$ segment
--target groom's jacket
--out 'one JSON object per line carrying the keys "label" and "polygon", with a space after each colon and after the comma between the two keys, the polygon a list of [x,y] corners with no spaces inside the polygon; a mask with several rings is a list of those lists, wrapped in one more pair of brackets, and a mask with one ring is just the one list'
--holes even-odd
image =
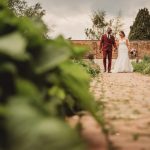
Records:
{"label": "groom's jacket", "polygon": [[102,37],[100,41],[100,49],[102,49],[102,51],[112,51],[113,47],[117,48],[114,36],[110,35],[110,37],[109,38],[107,34],[103,34],[105,35],[102,35]]}

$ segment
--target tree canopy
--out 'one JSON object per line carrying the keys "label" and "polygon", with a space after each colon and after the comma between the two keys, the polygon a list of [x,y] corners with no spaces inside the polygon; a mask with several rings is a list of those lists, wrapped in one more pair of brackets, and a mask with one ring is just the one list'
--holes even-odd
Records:
{"label": "tree canopy", "polygon": [[121,15],[121,11],[119,11],[117,16],[116,17],[109,20],[106,19],[106,12],[104,11],[97,10],[92,13],[91,22],[92,20],[92,27],[88,28],[85,29],[85,33],[87,38],[92,40],[96,40],[100,39],[101,35],[105,33],[107,27],[111,27],[113,29],[113,33],[115,37],[117,33],[122,29],[123,25]]}
{"label": "tree canopy", "polygon": [[150,40],[150,14],[148,9],[146,8],[142,9],[140,9],[137,15],[133,24],[130,28],[130,32],[129,37],[130,40]]}
{"label": "tree canopy", "polygon": [[24,0],[9,0],[9,6],[17,16],[21,16],[34,17],[38,17],[40,18],[44,16],[45,14],[45,9],[44,11],[40,3],[36,3],[35,5],[31,6],[29,6],[27,2]]}
{"label": "tree canopy", "polygon": [[47,36],[47,34],[49,30],[49,29],[45,23],[44,22],[42,18],[45,14],[46,12],[42,7],[40,3],[36,3],[35,5],[29,6],[27,2],[24,0],[8,0],[8,4],[10,9],[13,11],[16,16],[21,17],[27,17],[35,21],[36,23],[40,23],[41,26],[42,24],[44,31],[44,35]]}

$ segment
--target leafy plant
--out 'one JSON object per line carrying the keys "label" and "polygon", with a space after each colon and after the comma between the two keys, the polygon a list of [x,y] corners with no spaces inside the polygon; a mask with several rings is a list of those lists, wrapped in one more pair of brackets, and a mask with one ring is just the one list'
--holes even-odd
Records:
{"label": "leafy plant", "polygon": [[96,77],[100,72],[100,67],[97,65],[91,60],[74,60],[74,63],[76,63],[83,67],[86,71],[89,75],[90,74],[91,77]]}
{"label": "leafy plant", "polygon": [[1,0],[0,3],[0,60],[0,149],[5,150],[50,150],[48,149],[57,150],[63,149],[68,150],[83,150],[85,147],[81,139],[75,130],[71,129],[66,123],[64,118],[69,115],[72,115],[81,110],[89,111],[97,120],[95,103],[92,96],[89,91],[89,75],[85,72],[83,68],[78,65],[73,63],[71,59],[75,57],[78,58],[86,51],[86,49],[74,46],[71,43],[60,36],[54,40],[48,40],[44,38],[43,33],[44,31],[40,23],[37,24],[32,20],[27,17],[22,17],[20,18],[16,17],[8,7],[6,0]]}
{"label": "leafy plant", "polygon": [[150,56],[146,56],[146,54],[143,59],[144,62],[150,63]]}
{"label": "leafy plant", "polygon": [[135,72],[139,72],[145,74],[150,74],[150,57],[149,56],[145,56],[141,62],[137,63],[133,63],[134,70]]}

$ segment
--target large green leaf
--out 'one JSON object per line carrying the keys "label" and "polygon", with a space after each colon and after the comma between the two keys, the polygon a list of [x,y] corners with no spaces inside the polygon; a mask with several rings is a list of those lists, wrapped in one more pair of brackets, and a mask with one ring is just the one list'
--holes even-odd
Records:
{"label": "large green leaf", "polygon": [[69,47],[60,47],[56,45],[52,45],[52,44],[48,46],[42,51],[41,52],[41,53],[37,59],[36,61],[35,59],[36,66],[36,70],[38,73],[42,73],[48,71],[52,69],[58,65],[65,61],[71,56],[71,51],[67,48]]}
{"label": "large green leaf", "polygon": [[64,86],[67,87],[71,94],[71,95],[75,97],[82,107],[90,112],[94,115],[95,115],[96,109],[95,103],[92,95],[90,94],[89,89],[89,83],[88,81],[89,77],[86,72],[82,68],[77,65],[72,64],[68,62],[69,63],[64,63],[60,65],[61,71],[60,77],[62,80]]}
{"label": "large green leaf", "polygon": [[14,74],[18,73],[17,72],[16,66],[14,64],[7,62],[5,63],[0,64],[0,72],[8,72]]}
{"label": "large green leaf", "polygon": [[76,57],[81,56],[89,50],[89,48],[85,46],[81,46],[77,45],[79,46],[75,45],[68,40],[66,40],[61,36],[58,37],[54,40],[56,41],[53,41],[54,44],[61,47],[65,47],[64,46],[69,48],[70,49],[72,53],[72,57]]}
{"label": "large green leaf", "polygon": [[20,33],[16,32],[14,33],[12,33],[7,35],[0,38],[0,53],[11,56],[11,57],[16,58],[23,58],[25,56],[26,44],[27,44],[25,39]]}
{"label": "large green leaf", "polygon": [[6,7],[7,5],[7,0],[1,0],[0,5],[0,9]]}
{"label": "large green leaf", "polygon": [[63,100],[65,97],[66,96],[64,90],[61,88],[57,86],[52,87],[50,90],[49,88],[49,92],[48,92],[50,96],[58,97],[60,100]]}
{"label": "large green leaf", "polygon": [[9,137],[11,141],[10,150],[63,150],[61,149],[68,150],[83,150],[85,149],[83,145],[82,146],[81,141],[79,137],[75,132],[74,130],[69,127],[66,123],[56,118],[47,117],[43,115],[40,114],[40,110],[38,110],[33,107],[27,103],[25,102],[28,100],[22,99],[17,98],[10,101],[13,101],[9,104],[8,109],[7,125],[10,134]]}
{"label": "large green leaf", "polygon": [[82,57],[82,55],[86,53],[88,50],[89,52],[89,48],[85,46],[75,46],[77,45],[71,47],[73,47],[73,52],[74,56],[78,56]]}
{"label": "large green leaf", "polygon": [[90,77],[87,73],[86,73],[84,69],[78,65],[71,62],[72,61],[68,61],[63,63],[60,65],[61,72],[65,74],[67,75],[65,76],[69,75],[73,77],[78,80],[80,80],[79,83],[81,80],[81,83],[85,83],[84,84],[87,88],[89,83]]}
{"label": "large green leaf", "polygon": [[37,85],[35,85],[30,81],[23,79],[18,79],[20,78],[16,79],[16,85],[15,83],[16,87],[16,94],[24,97],[32,98],[36,99],[40,99],[42,94],[40,93],[39,92],[39,91],[36,86]]}

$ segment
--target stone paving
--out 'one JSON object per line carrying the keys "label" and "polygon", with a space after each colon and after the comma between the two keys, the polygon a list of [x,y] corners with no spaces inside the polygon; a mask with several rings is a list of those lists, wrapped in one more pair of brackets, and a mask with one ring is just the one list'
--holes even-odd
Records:
{"label": "stone paving", "polygon": [[[109,137],[115,148],[110,150],[150,150],[150,76],[145,76],[138,73],[102,73],[96,78],[92,81],[90,86],[90,90],[95,97],[96,101],[103,103],[105,107],[104,112],[104,117],[106,122],[109,127]],[[93,117],[87,114],[79,118],[79,116],[75,116],[70,119],[71,124],[75,124],[79,121],[82,125],[82,131],[81,133],[88,145],[87,150],[108,150],[108,144],[104,135],[101,130],[100,126],[97,123],[93,118]],[[102,64],[102,60],[94,60],[101,68],[103,68]],[[113,59],[113,64],[115,62]]]}
{"label": "stone paving", "polygon": [[113,74],[103,73],[91,83],[91,91],[95,96],[96,99],[103,102],[105,106],[104,112],[107,123],[111,126],[110,131],[110,136],[111,140],[116,147],[120,150],[150,150],[150,77],[146,76],[136,73],[111,73]]}

